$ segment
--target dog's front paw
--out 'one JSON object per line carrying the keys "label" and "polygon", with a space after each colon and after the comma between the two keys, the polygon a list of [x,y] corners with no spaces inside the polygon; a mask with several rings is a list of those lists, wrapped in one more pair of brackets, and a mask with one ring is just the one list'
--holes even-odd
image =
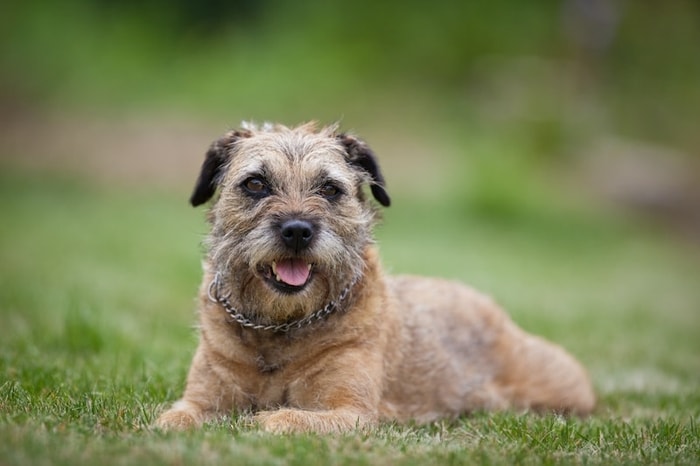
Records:
{"label": "dog's front paw", "polygon": [[157,420],[155,424],[156,428],[164,430],[184,430],[198,426],[194,417],[186,411],[182,410],[176,410],[172,409],[162,414]]}
{"label": "dog's front paw", "polygon": [[203,418],[201,410],[190,403],[179,401],[170,409],[159,416],[155,423],[156,428],[164,430],[184,430],[201,426],[203,422]]}
{"label": "dog's front paw", "polygon": [[347,432],[371,423],[368,417],[340,410],[318,411],[309,411],[298,409],[282,409],[274,411],[260,411],[252,418],[267,432],[278,434],[299,433],[307,433],[311,432],[323,434]]}
{"label": "dog's front paw", "polygon": [[308,431],[306,423],[300,420],[298,414],[294,413],[298,410],[284,409],[273,411],[262,411],[255,414],[253,420],[263,428],[266,432],[278,434],[288,433],[303,432]]}

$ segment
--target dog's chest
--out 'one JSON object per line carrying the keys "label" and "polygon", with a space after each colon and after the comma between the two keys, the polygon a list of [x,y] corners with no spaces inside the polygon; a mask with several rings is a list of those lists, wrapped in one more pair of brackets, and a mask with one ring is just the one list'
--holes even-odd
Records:
{"label": "dog's chest", "polygon": [[297,334],[283,334],[273,335],[256,332],[242,331],[237,336],[232,353],[239,364],[230,365],[232,382],[244,392],[250,407],[254,410],[263,409],[273,409],[282,406],[298,406],[310,397],[315,398],[317,394],[310,394],[309,390],[326,371],[328,364],[342,357],[345,344],[337,335],[329,331],[321,335]]}
{"label": "dog's chest", "polygon": [[289,378],[293,379],[294,365],[293,353],[284,343],[279,341],[274,343],[256,341],[255,344],[246,345],[245,353],[247,353],[246,364],[249,368],[247,372],[248,376],[238,381],[249,399],[253,409],[269,409],[286,405],[289,397]]}
{"label": "dog's chest", "polygon": [[274,374],[266,374],[258,377],[255,384],[248,387],[248,396],[253,410],[268,409],[273,409],[282,406],[286,406],[289,401],[289,390],[287,384],[284,379]]}
{"label": "dog's chest", "polygon": [[261,375],[271,375],[275,373],[280,371],[286,364],[288,362],[280,358],[275,355],[271,355],[259,352],[255,360],[255,365]]}
{"label": "dog's chest", "polygon": [[239,352],[248,367],[260,377],[267,378],[274,375],[278,375],[286,369],[293,360],[293,356],[288,343],[282,340],[274,341],[242,338],[240,341]]}

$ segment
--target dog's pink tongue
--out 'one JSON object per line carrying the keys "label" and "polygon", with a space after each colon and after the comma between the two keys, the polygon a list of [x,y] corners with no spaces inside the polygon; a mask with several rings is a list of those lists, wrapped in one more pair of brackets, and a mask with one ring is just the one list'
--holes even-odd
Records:
{"label": "dog's pink tongue", "polygon": [[309,277],[310,273],[310,269],[306,261],[299,259],[284,259],[276,262],[276,275],[279,280],[291,286],[300,286],[305,284]]}

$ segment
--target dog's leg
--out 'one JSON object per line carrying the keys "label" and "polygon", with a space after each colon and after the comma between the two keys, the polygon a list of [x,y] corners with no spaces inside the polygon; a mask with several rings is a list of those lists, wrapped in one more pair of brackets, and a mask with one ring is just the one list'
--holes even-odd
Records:
{"label": "dog's leg", "polygon": [[581,415],[589,415],[595,405],[595,395],[588,376],[581,364],[561,347],[536,336],[530,335],[512,326],[511,337],[501,345],[501,354],[504,358],[503,370],[497,381],[516,408],[532,409],[536,411],[551,411]]}
{"label": "dog's leg", "polygon": [[185,398],[179,400],[168,410],[160,415],[155,424],[155,427],[165,430],[183,430],[191,428],[199,427],[211,417],[207,415],[207,411],[197,404]]}
{"label": "dog's leg", "polygon": [[156,428],[179,430],[199,427],[204,423],[217,417],[231,413],[234,408],[240,408],[241,401],[245,398],[239,388],[229,380],[224,380],[217,374],[211,361],[207,360],[207,352],[200,344],[192,363],[188,376],[186,389],[182,398],[173,404],[171,408],[159,416],[155,424]]}
{"label": "dog's leg", "polygon": [[346,432],[371,425],[376,422],[376,416],[351,409],[341,409],[314,411],[291,408],[285,408],[275,411],[263,411],[256,414],[254,419],[262,426],[265,431],[273,433],[288,433],[311,432],[324,434]]}

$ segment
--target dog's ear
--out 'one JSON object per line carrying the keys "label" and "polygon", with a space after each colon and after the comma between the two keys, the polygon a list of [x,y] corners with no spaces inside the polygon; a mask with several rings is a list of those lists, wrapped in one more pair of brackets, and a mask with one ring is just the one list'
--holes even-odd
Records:
{"label": "dog's ear", "polygon": [[238,131],[230,131],[222,137],[211,144],[205,156],[198,179],[197,179],[194,190],[190,198],[190,203],[195,207],[205,203],[213,196],[220,181],[224,166],[228,161],[230,157],[230,150],[235,142],[245,134]]}
{"label": "dog's ear", "polygon": [[352,136],[345,134],[340,134],[336,137],[344,147],[347,155],[346,157],[350,164],[360,168],[366,172],[371,176],[372,180],[370,187],[373,196],[382,206],[389,207],[391,202],[385,187],[385,181],[381,172],[375,155],[365,142]]}

